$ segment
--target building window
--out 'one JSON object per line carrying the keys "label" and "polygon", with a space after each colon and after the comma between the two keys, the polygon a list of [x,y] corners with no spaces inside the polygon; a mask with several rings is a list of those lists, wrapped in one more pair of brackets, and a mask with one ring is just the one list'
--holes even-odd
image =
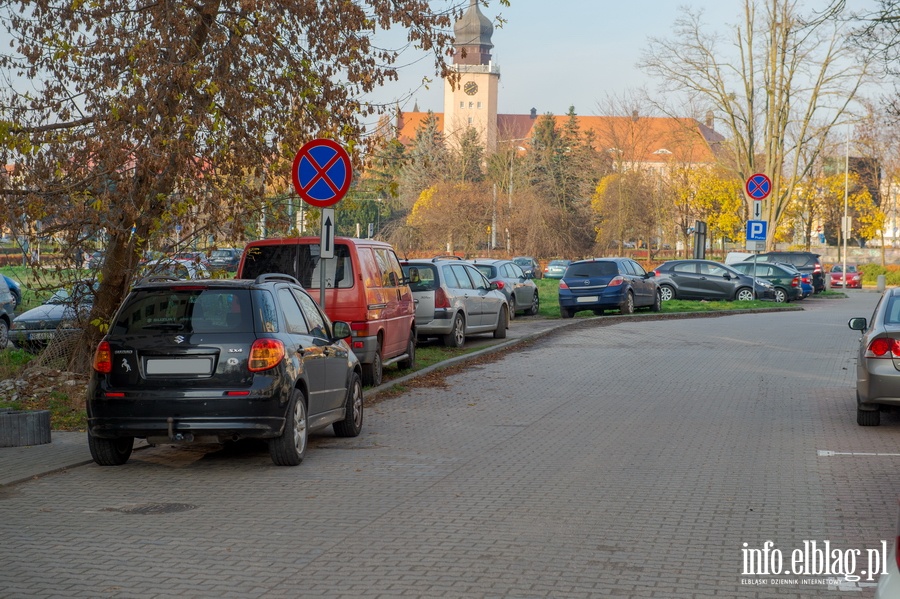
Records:
{"label": "building window", "polygon": [[470,117],[468,119],[468,124],[473,124],[473,119],[474,118]]}
{"label": "building window", "polygon": [[472,109],[474,105],[473,102],[470,101],[469,104],[469,109]]}
{"label": "building window", "polygon": [[480,109],[482,108],[482,102],[478,101],[480,102],[477,102],[477,108]]}
{"label": "building window", "polygon": [[464,101],[460,101],[460,105],[459,107],[460,109],[464,109],[465,105],[465,103]]}

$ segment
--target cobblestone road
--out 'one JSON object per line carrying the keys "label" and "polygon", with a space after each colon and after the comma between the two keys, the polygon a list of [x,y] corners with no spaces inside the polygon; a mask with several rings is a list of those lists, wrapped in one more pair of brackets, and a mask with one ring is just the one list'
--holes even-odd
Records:
{"label": "cobblestone road", "polygon": [[[448,377],[446,387],[419,388],[369,407],[363,435],[349,441],[326,434],[314,437],[305,462],[298,468],[275,468],[263,447],[228,452],[160,447],[140,451],[122,468],[81,467],[0,490],[0,597],[446,597],[450,598],[709,597],[872,597],[869,581],[835,583],[832,576],[742,576],[746,551],[771,540],[789,569],[791,552],[809,542],[863,552],[854,572],[866,569],[866,551],[892,541],[900,489],[900,416],[886,415],[880,428],[857,427],[853,395],[856,334],[846,327],[849,316],[869,316],[878,296],[860,291],[846,300],[807,299],[804,311],[579,327],[542,339],[521,351]],[[883,456],[848,455],[857,452],[899,454]]]}

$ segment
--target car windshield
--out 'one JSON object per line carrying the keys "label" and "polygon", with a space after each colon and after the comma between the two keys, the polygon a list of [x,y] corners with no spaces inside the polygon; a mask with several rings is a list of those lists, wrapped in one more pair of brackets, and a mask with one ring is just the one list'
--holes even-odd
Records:
{"label": "car windshield", "polygon": [[233,252],[229,250],[215,250],[211,253],[211,257],[216,258],[230,258]]}
{"label": "car windshield", "polygon": [[566,274],[567,277],[585,277],[608,276],[614,276],[618,274],[618,265],[614,262],[586,262],[573,264],[568,267]]}
{"label": "car windshield", "polygon": [[320,260],[320,245],[300,243],[294,244],[280,243],[255,246],[247,252],[244,258],[245,262],[242,277],[252,279],[266,273],[284,273],[296,277],[305,289],[319,289],[321,278],[320,263],[325,265],[325,288],[352,288],[354,281],[353,263],[350,256],[349,246],[344,243],[334,244],[334,259]]}
{"label": "car windshield", "polygon": [[[832,272],[841,273],[843,272],[842,267],[842,265],[834,265],[832,268]],[[847,271],[848,273],[857,272],[857,269],[855,265],[848,265],[847,267]]]}
{"label": "car windshield", "polygon": [[515,258],[514,263],[520,266],[531,266],[533,261],[529,258]]}
{"label": "car windshield", "polygon": [[249,289],[149,289],[136,291],[117,315],[110,332],[120,335],[137,335],[154,334],[153,331],[165,330],[209,333],[214,332],[229,333],[254,331]]}
{"label": "car windshield", "polygon": [[436,268],[432,265],[402,265],[404,275],[409,281],[410,290],[413,292],[422,291],[431,291],[437,289],[437,275]]}

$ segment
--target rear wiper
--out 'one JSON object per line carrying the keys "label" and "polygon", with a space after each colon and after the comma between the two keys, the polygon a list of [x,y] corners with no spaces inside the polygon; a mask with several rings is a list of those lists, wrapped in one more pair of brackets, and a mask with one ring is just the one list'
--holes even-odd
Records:
{"label": "rear wiper", "polygon": [[177,323],[160,323],[156,324],[147,325],[143,327],[144,330],[149,329],[174,330],[180,330],[184,329],[184,325]]}

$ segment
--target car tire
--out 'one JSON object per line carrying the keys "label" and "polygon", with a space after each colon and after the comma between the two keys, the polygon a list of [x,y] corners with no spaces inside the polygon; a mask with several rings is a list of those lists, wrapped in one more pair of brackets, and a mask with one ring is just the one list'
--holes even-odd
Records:
{"label": "car tire", "polygon": [[406,351],[408,358],[398,361],[398,369],[411,369],[415,367],[416,343],[416,334],[411,330]]}
{"label": "car tire", "polygon": [[651,312],[660,312],[662,305],[662,295],[660,290],[658,289],[656,292],[654,301],[650,308]]}
{"label": "car tire", "polygon": [[787,294],[785,290],[781,288],[775,288],[775,303],[787,303],[788,301]]}
{"label": "car tire", "polygon": [[343,420],[333,423],[333,429],[336,436],[341,437],[354,437],[358,436],[362,429],[364,414],[364,402],[361,382],[358,373],[352,372],[345,405],[345,417]]}
{"label": "car tire", "polygon": [[508,311],[506,306],[502,306],[498,318],[498,324],[492,336],[496,339],[504,339],[507,337],[508,319]]}
{"label": "car tire", "polygon": [[307,409],[304,394],[298,389],[293,389],[288,403],[284,428],[281,435],[269,440],[270,457],[275,465],[282,466],[298,466],[304,459],[308,443],[309,434]]}
{"label": "car tire", "polygon": [[540,303],[538,291],[537,292],[536,288],[533,296],[531,305],[526,314],[533,316],[538,314],[539,312]]}
{"label": "car tire", "polygon": [[443,336],[442,339],[444,346],[454,348],[459,348],[463,346],[465,341],[465,320],[462,313],[457,313],[454,318],[451,332]]}
{"label": "car tire", "polygon": [[0,350],[6,349],[9,344],[9,325],[4,318],[0,318]]}
{"label": "car tire", "polygon": [[563,319],[569,319],[573,318],[575,313],[573,309],[566,308],[561,306],[560,309],[560,314]]}
{"label": "car tire", "polygon": [[368,364],[362,364],[363,384],[369,386],[378,386],[382,383],[383,377],[383,363],[381,346],[379,342],[374,357],[373,362]]}
{"label": "car tire", "polygon": [[755,299],[753,292],[750,288],[746,287],[740,287],[737,291],[734,298],[738,301],[750,301]]}
{"label": "car tire", "polygon": [[99,438],[88,433],[88,441],[90,453],[95,463],[101,466],[117,466],[125,464],[131,456],[133,449],[134,441],[134,437],[124,437],[113,439]]}
{"label": "car tire", "polygon": [[863,410],[859,408],[857,410],[857,424],[860,426],[880,426],[880,410]]}
{"label": "car tire", "polygon": [[624,315],[629,315],[634,313],[634,297],[632,292],[628,291],[621,305],[620,309],[620,313]]}
{"label": "car tire", "polygon": [[669,285],[660,285],[659,289],[661,296],[661,301],[669,301],[675,299],[675,292],[674,288]]}

